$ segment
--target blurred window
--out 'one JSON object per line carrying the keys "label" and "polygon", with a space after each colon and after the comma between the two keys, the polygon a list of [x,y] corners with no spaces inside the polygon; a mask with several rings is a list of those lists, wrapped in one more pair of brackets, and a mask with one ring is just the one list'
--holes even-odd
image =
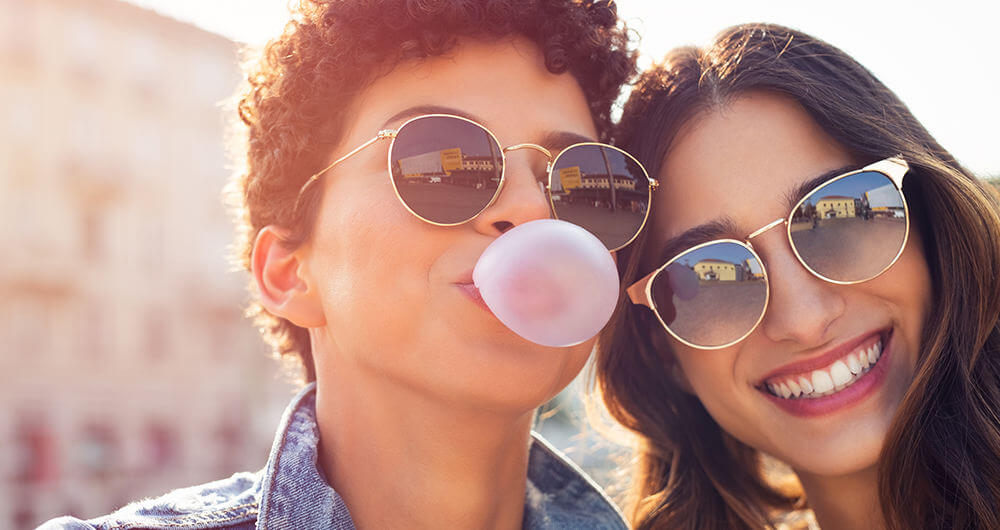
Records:
{"label": "blurred window", "polygon": [[106,222],[106,214],[99,208],[88,208],[83,210],[81,223],[82,235],[83,254],[87,261],[91,263],[98,263],[102,261],[107,253]]}
{"label": "blurred window", "polygon": [[148,425],[146,429],[146,436],[147,460],[149,469],[153,471],[164,470],[176,464],[179,459],[179,445],[177,437],[169,425],[155,422]]}
{"label": "blurred window", "polygon": [[30,66],[37,60],[38,38],[37,26],[38,22],[38,15],[37,0],[4,0],[2,9],[4,13],[0,27],[0,46],[10,63]]}
{"label": "blurred window", "polygon": [[99,23],[91,13],[84,11],[68,12],[67,26],[65,32],[65,39],[66,53],[70,63],[69,67],[73,74],[83,79],[95,79],[98,75],[98,69],[100,65],[100,30]]}
{"label": "blurred window", "polygon": [[54,437],[45,421],[37,417],[24,417],[19,423],[15,431],[15,469],[13,475],[14,480],[20,482],[34,484],[40,483],[54,479],[57,475],[57,457]]}
{"label": "blurred window", "polygon": [[98,477],[108,477],[116,471],[115,467],[117,462],[117,439],[112,427],[102,422],[94,422],[84,426],[79,441],[75,444],[77,463],[80,469],[86,474]]}
{"label": "blurred window", "polygon": [[132,35],[127,60],[128,74],[141,96],[150,97],[157,93],[163,76],[162,71],[165,62],[163,47],[155,34],[144,31]]}
{"label": "blurred window", "polygon": [[[215,436],[219,453],[219,472],[224,473],[232,473],[240,470],[243,463],[243,456],[247,439],[247,434],[244,427],[245,423],[238,414],[229,412],[222,417],[218,428],[215,432]],[[230,410],[239,410],[236,406]]]}

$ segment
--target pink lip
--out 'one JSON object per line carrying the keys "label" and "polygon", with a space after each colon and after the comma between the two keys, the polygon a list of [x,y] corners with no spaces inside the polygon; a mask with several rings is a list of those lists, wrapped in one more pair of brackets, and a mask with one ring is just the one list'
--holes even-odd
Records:
{"label": "pink lip", "polygon": [[[846,408],[862,401],[878,390],[885,379],[891,366],[893,349],[892,336],[891,332],[887,335],[883,335],[883,351],[878,361],[871,370],[850,386],[829,396],[818,398],[796,399],[784,399],[771,394],[761,387],[757,389],[780,408],[793,415],[803,417],[816,417],[832,413]],[[844,354],[850,351],[838,347],[835,351]],[[857,344],[862,341],[852,341],[848,344]],[[774,375],[783,375],[780,371]],[[865,338],[872,336],[868,334]]]}
{"label": "pink lip", "polygon": [[473,275],[471,269],[461,276],[459,280],[455,282],[455,285],[474,303],[484,309],[492,315],[492,312],[483,299],[479,290],[475,285],[472,278]]}
{"label": "pink lip", "polygon": [[769,373],[758,381],[758,386],[763,386],[764,382],[776,377],[810,372],[817,369],[825,368],[837,360],[842,358],[862,344],[877,335],[881,335],[885,340],[888,336],[888,330],[882,329],[859,336],[832,349],[822,354],[812,358],[787,364]]}

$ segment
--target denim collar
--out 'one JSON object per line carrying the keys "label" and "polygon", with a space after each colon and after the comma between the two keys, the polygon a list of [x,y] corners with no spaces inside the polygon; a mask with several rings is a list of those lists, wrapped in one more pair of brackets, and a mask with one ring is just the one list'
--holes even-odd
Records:
{"label": "denim collar", "polygon": [[[315,382],[303,389],[293,400],[283,415],[268,461],[261,478],[261,504],[256,528],[318,528],[353,529],[354,525],[345,502],[320,474],[317,464],[318,430],[315,413]],[[566,528],[580,529],[591,528],[626,529],[627,525],[620,511],[594,482],[577,467],[536,433],[532,433],[523,528],[530,530]]]}

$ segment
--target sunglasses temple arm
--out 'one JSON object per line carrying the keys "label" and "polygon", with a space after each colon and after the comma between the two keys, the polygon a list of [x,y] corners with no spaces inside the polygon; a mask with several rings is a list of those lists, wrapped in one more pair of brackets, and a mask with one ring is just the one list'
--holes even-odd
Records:
{"label": "sunglasses temple arm", "polygon": [[325,173],[337,165],[353,156],[377,141],[381,139],[395,137],[396,131],[391,130],[382,130],[377,135],[343,156],[337,159],[321,170],[309,177],[300,189],[292,211],[297,210],[302,196],[307,188],[320,178]]}
{"label": "sunglasses temple arm", "polygon": [[895,156],[874,163],[867,166],[862,169],[863,171],[874,170],[888,175],[897,187],[901,188],[903,178],[909,169],[908,163],[900,156]]}
{"label": "sunglasses temple arm", "polygon": [[634,283],[626,289],[626,291],[632,303],[638,305],[643,305],[652,308],[651,304],[647,295],[647,286],[651,281],[656,272],[656,270],[638,281]]}

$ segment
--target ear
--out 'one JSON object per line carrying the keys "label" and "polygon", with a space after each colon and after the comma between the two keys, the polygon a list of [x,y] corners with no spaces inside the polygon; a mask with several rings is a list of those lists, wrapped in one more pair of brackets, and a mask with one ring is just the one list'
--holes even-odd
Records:
{"label": "ear", "polygon": [[268,225],[260,230],[255,240],[251,261],[252,273],[260,295],[261,304],[270,313],[288,320],[298,326],[305,328],[313,328],[325,325],[326,321],[321,302],[307,274],[302,259],[303,247],[293,248],[287,243],[286,232],[272,225]]}

